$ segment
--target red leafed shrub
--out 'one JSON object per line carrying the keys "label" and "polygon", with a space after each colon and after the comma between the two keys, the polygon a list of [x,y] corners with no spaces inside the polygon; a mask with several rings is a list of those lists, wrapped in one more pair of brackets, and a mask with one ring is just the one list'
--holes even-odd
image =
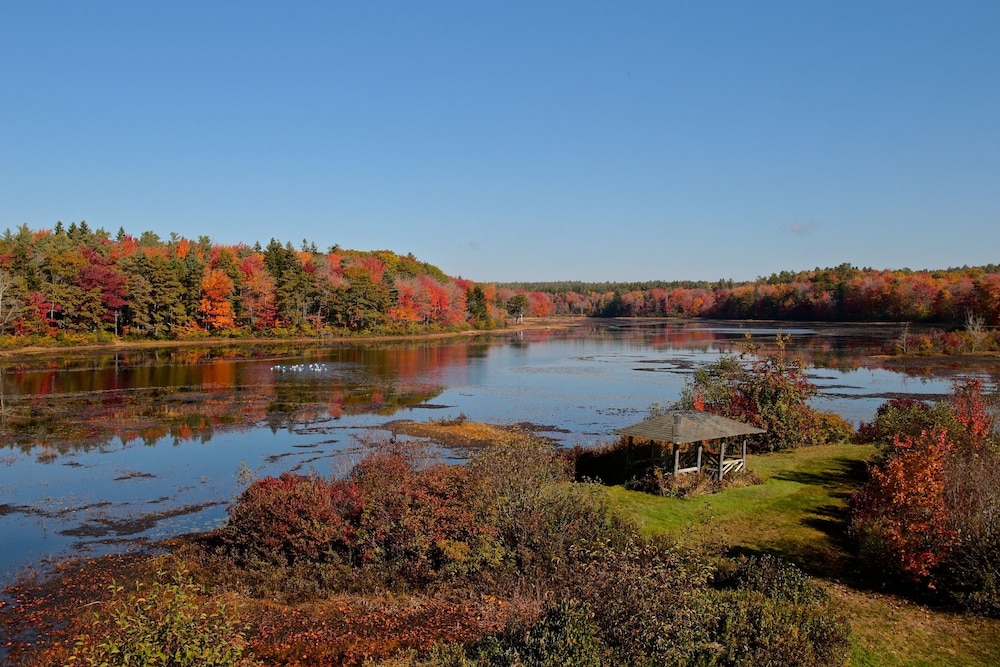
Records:
{"label": "red leafed shrub", "polygon": [[[932,405],[913,401],[891,401],[880,408],[873,423],[864,427],[859,435],[883,445],[883,450],[869,468],[870,480],[853,498],[851,529],[858,541],[863,555],[874,565],[883,565],[909,583],[935,592],[973,611],[1000,617],[1000,495],[1000,446],[988,402],[996,398],[982,394],[982,381],[970,380],[955,384],[953,398]],[[884,441],[894,435],[890,445]]]}
{"label": "red leafed shrub", "polygon": [[964,428],[965,445],[967,449],[978,450],[984,449],[993,430],[994,417],[987,411],[986,401],[982,393],[983,385],[983,380],[969,380],[964,383],[957,383],[953,384],[954,396],[951,402],[951,408],[957,420]]}
{"label": "red leafed shrub", "polygon": [[945,501],[945,475],[947,458],[955,446],[944,429],[933,429],[916,436],[901,436],[894,441],[893,453],[880,464],[869,467],[870,480],[854,499],[853,529],[859,538],[863,553],[874,562],[888,563],[904,577],[915,582],[925,582],[948,551],[956,533],[950,528]]}
{"label": "red leafed shrub", "polygon": [[368,455],[352,471],[350,477],[366,498],[359,525],[357,539],[358,553],[363,562],[393,564],[408,580],[419,581],[441,574],[459,574],[475,571],[497,557],[496,527],[488,516],[482,476],[470,467],[438,463],[421,467],[413,455],[388,448]]}
{"label": "red leafed shrub", "polygon": [[279,478],[268,477],[253,482],[229,509],[229,521],[223,537],[231,548],[245,557],[258,557],[273,563],[289,563],[302,560],[322,560],[335,555],[350,557],[355,545],[355,537],[363,506],[361,492],[353,482],[328,480],[320,477],[284,473]]}

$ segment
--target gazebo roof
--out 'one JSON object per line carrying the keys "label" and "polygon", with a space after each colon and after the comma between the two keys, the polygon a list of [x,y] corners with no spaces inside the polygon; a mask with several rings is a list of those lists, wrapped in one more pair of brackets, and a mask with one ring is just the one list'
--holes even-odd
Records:
{"label": "gazebo roof", "polygon": [[686,411],[676,410],[664,414],[615,431],[615,433],[661,442],[681,444],[711,440],[716,440],[739,436],[766,433],[763,429],[757,428],[738,421],[701,411],[691,410]]}

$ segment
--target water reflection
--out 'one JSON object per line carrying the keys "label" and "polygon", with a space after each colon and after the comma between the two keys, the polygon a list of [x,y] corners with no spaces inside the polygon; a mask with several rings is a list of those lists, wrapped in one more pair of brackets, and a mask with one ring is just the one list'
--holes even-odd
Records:
{"label": "water reflection", "polygon": [[[470,359],[485,353],[482,345],[422,345],[375,348],[316,348],[294,351],[283,348],[164,350],[27,362],[3,367],[4,398],[0,428],[0,443],[26,451],[42,447],[44,458],[56,453],[102,446],[114,440],[154,444],[167,436],[177,442],[192,439],[209,440],[216,429],[249,429],[265,422],[272,430],[328,417],[336,419],[346,414],[391,414],[401,408],[424,403],[442,391],[441,372],[445,367],[453,378]],[[288,359],[322,365],[320,371],[280,372],[273,369],[276,362]]]}

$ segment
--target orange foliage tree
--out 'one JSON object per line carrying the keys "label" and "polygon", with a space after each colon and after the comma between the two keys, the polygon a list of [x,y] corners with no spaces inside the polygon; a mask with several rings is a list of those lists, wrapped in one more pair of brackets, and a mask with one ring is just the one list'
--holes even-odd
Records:
{"label": "orange foliage tree", "polygon": [[408,325],[416,323],[420,320],[419,306],[417,293],[418,289],[414,281],[406,279],[397,279],[395,282],[396,298],[388,313],[388,317],[391,323],[398,325]]}
{"label": "orange foliage tree", "polygon": [[210,330],[222,330],[235,328],[235,315],[231,298],[233,290],[233,282],[225,272],[215,269],[207,271],[201,282],[203,295],[200,302],[200,310],[204,326]]}
{"label": "orange foliage tree", "polygon": [[870,480],[853,499],[854,526],[863,554],[873,561],[890,563],[897,572],[913,582],[925,582],[944,557],[955,538],[955,531],[950,527],[945,504],[945,476],[947,459],[955,447],[946,429],[936,427],[917,436],[904,436],[895,438],[892,451],[883,463],[869,467]]}

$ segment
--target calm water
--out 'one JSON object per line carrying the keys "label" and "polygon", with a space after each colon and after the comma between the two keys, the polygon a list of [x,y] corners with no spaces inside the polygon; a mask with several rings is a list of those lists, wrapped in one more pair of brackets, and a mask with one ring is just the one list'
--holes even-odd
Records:
{"label": "calm water", "polygon": [[[424,420],[460,417],[496,423],[525,423],[566,445],[588,445],[611,438],[612,430],[642,419],[651,404],[675,401],[693,369],[734,351],[749,331],[760,343],[773,343],[777,329],[700,323],[604,322],[567,330],[534,331],[458,341],[324,347],[270,346],[157,350],[39,359],[0,366],[0,583],[47,559],[125,549],[140,541],[218,526],[225,519],[225,507],[241,489],[240,471],[263,475],[289,470],[342,474],[360,457],[365,439],[385,432],[378,427],[396,419]],[[956,375],[977,375],[995,383],[991,369],[911,364],[906,368],[884,369],[869,357],[899,333],[898,327],[802,327],[784,329],[793,351],[802,356],[821,392],[814,405],[854,421],[868,420],[886,398],[901,395],[935,398],[947,394]]]}

